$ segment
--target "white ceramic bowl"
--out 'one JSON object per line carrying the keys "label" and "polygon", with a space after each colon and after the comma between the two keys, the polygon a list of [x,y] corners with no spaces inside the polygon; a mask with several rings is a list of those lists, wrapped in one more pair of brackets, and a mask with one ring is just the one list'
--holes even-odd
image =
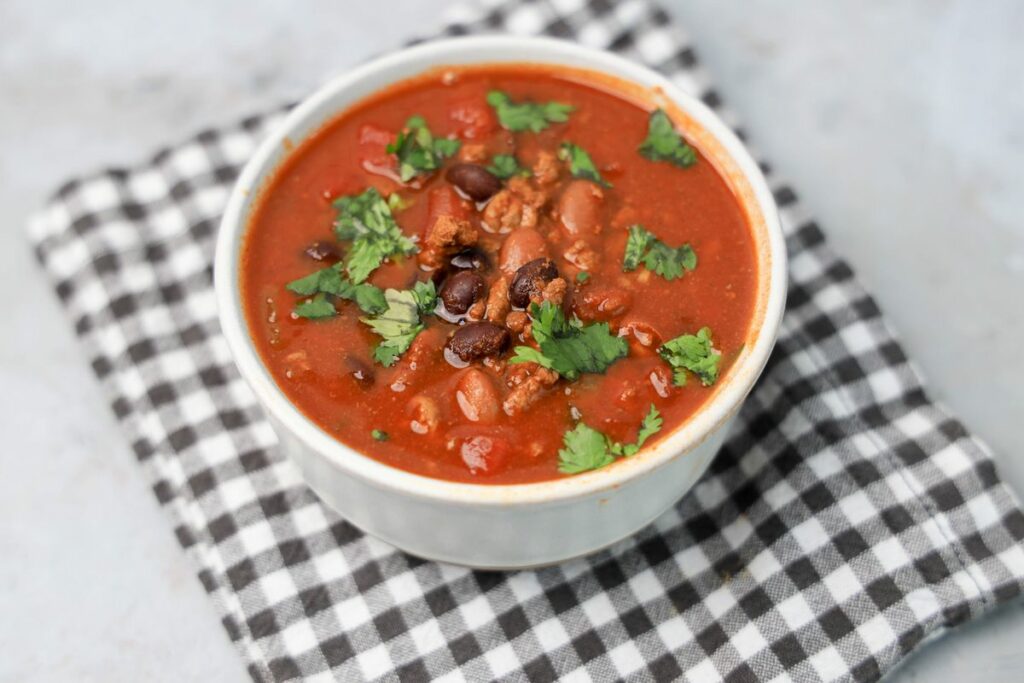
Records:
{"label": "white ceramic bowl", "polygon": [[[445,40],[412,47],[360,66],[331,81],[299,105],[263,143],[243,171],[231,195],[220,229],[215,262],[216,291],[222,328],[239,371],[261,402],[286,451],[322,500],[359,528],[417,556],[481,568],[519,568],[549,564],[594,552],[636,532],[663,513],[695,484],[721,445],[733,418],[764,366],[775,341],[786,294],[785,248],[774,200],[757,165],[731,131],[706,106],[651,70],[610,54],[551,39],[486,36]],[[713,396],[694,417],[638,455],[601,470],[545,482],[517,485],[479,485],[432,479],[390,467],[347,447],[304,416],[282,393],[260,359],[250,337],[239,294],[239,257],[248,221],[260,188],[270,179],[288,152],[353,104],[387,86],[441,66],[493,63],[541,63],[596,71],[639,98],[665,107],[690,141],[708,157],[731,186],[746,211],[758,249],[759,287],[754,326],[736,362],[715,386]]]}

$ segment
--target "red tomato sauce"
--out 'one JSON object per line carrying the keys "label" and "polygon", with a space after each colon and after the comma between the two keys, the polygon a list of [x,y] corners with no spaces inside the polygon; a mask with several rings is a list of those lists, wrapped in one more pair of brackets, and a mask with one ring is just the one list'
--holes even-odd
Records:
{"label": "red tomato sauce", "polygon": [[[516,484],[560,478],[559,456],[564,434],[580,420],[620,443],[630,442],[653,404],[665,422],[649,445],[672,431],[701,408],[713,391],[691,375],[684,387],[673,386],[670,366],[656,353],[660,343],[707,326],[721,355],[720,383],[747,338],[754,313],[758,277],[754,241],[742,207],[714,166],[699,151],[696,163],[686,168],[645,158],[637,151],[648,132],[650,108],[582,79],[578,72],[495,66],[433,73],[387,90],[345,111],[293,152],[261,193],[243,248],[240,286],[250,331],[261,358],[284,393],[309,419],[349,446],[385,464],[433,478],[485,484]],[[515,346],[530,345],[528,333],[510,331],[511,343],[500,353],[454,368],[443,349],[459,325],[430,314],[423,317],[424,330],[392,368],[374,361],[373,350],[381,338],[359,319],[367,316],[352,302],[337,300],[335,317],[313,320],[294,316],[293,307],[302,299],[284,286],[328,264],[306,254],[313,242],[332,243],[344,259],[347,244],[335,240],[331,228],[339,213],[331,201],[373,187],[386,197],[396,192],[407,206],[393,214],[403,233],[420,241],[421,254],[388,259],[367,281],[381,288],[409,289],[415,281],[445,281],[445,265],[432,271],[423,263],[426,238],[440,216],[468,222],[476,234],[475,253],[486,262],[479,272],[489,293],[500,285],[505,257],[517,249],[530,257],[546,251],[567,286],[560,304],[568,317],[578,316],[584,323],[605,322],[628,341],[628,354],[601,373],[584,373],[574,382],[563,378],[529,395],[529,405],[510,414],[505,405],[514,389],[509,360]],[[519,182],[525,193],[537,190],[535,215],[505,232],[493,232],[485,217],[487,206],[460,195],[446,176],[446,170],[466,159],[487,166],[496,154],[513,153],[525,168],[533,168],[568,139],[587,151],[610,188],[573,178],[566,162],[559,160],[556,179],[541,186],[540,173]],[[443,160],[441,169],[402,184],[396,177],[397,159],[385,149],[413,114],[422,116],[435,138],[452,137],[463,143],[456,157]],[[622,270],[628,228],[639,223],[671,247],[689,242],[697,256],[697,268],[670,282],[641,266],[630,273]],[[497,89],[515,101],[558,102],[574,107],[567,120],[537,132],[504,130],[486,96]],[[580,255],[566,259],[580,241],[586,250],[589,279],[579,282]],[[535,232],[519,249],[502,246],[524,229]],[[600,201],[573,202],[571,194],[601,193]],[[441,250],[442,263],[453,254]]]}

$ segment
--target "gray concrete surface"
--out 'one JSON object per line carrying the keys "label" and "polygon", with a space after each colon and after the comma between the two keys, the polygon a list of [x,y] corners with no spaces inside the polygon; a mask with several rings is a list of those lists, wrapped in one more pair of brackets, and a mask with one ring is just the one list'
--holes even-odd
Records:
{"label": "gray concrete surface", "polygon": [[[0,454],[0,682],[246,680],[247,675],[119,433],[24,242],[24,218],[66,177],[112,163],[132,163],[154,147],[304,93],[330,74],[431,24],[441,3],[233,0],[212,4],[4,0],[0,10],[0,287],[8,293],[0,345],[0,428],[7,441]],[[665,6],[685,24],[724,96],[739,111],[755,142],[793,182],[833,240],[875,293],[939,398],[992,446],[1006,480],[1024,492],[1024,221],[1024,78],[1023,5],[1012,1],[857,2],[679,0]],[[1024,680],[1024,606],[1016,605],[929,647],[892,676],[892,681],[995,683]]]}

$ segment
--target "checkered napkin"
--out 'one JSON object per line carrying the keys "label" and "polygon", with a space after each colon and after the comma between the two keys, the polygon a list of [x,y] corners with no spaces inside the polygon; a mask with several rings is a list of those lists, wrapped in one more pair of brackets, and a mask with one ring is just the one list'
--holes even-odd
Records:
{"label": "checkered napkin", "polygon": [[[263,134],[280,119],[280,112],[203,133],[133,169],[114,169],[66,184],[31,224],[31,238],[150,483],[256,680],[507,680],[874,681],[925,640],[987,612],[1022,592],[1024,517],[983,446],[955,419],[933,404],[874,302],[801,210],[791,188],[773,179],[791,257],[789,302],[777,349],[711,470],[680,503],[645,530],[598,555],[539,571],[479,572],[417,560],[362,534],[324,506],[302,482],[233,366],[218,327],[210,273],[215,232],[231,183]],[[686,39],[663,12],[644,1],[522,1],[458,9],[445,35],[491,30],[551,34],[622,53],[660,70],[727,117]]]}

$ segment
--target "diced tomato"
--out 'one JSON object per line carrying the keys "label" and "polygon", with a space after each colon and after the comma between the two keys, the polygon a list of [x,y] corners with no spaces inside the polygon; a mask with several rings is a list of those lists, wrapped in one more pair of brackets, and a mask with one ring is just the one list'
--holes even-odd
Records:
{"label": "diced tomato", "polygon": [[497,121],[491,107],[484,102],[473,100],[453,104],[450,111],[450,118],[457,126],[457,134],[461,137],[469,140],[484,139],[497,129]]}
{"label": "diced tomato", "polygon": [[473,475],[490,475],[501,471],[506,465],[510,448],[508,442],[501,437],[486,435],[477,435],[465,439],[460,446],[460,454],[463,461]]}

